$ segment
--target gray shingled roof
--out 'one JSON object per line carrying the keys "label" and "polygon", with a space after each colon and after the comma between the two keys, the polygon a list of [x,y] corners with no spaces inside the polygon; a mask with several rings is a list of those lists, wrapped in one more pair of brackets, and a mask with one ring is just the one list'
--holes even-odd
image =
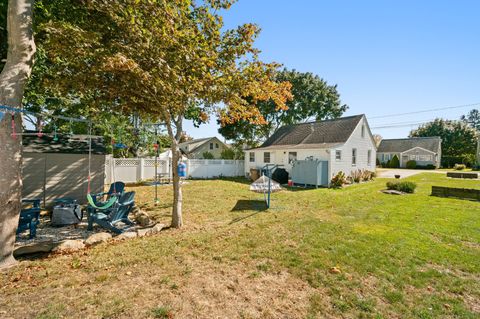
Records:
{"label": "gray shingled roof", "polygon": [[202,138],[189,140],[185,142],[179,143],[179,146],[182,147],[187,145],[194,144],[201,142],[206,142],[206,141],[211,139],[214,137],[209,137],[205,138]]}
{"label": "gray shingled roof", "polygon": [[[34,135],[26,135],[22,136],[23,152],[36,153],[57,153],[80,154],[88,154],[89,148],[89,135],[71,135],[73,136],[57,134],[58,141],[53,141],[53,137],[52,134],[46,134],[41,137]],[[99,136],[92,136],[92,154],[99,155],[106,155],[106,149],[103,142],[103,137]]]}
{"label": "gray shingled roof", "polygon": [[281,127],[258,148],[273,149],[279,146],[293,148],[329,148],[339,144],[345,144],[364,115],[363,114],[354,116],[322,121],[290,125]]}
{"label": "gray shingled roof", "polygon": [[441,145],[441,137],[414,137],[416,138],[396,139],[383,139],[380,144],[377,151],[379,153],[385,153],[404,152],[413,148],[418,147],[437,153]]}

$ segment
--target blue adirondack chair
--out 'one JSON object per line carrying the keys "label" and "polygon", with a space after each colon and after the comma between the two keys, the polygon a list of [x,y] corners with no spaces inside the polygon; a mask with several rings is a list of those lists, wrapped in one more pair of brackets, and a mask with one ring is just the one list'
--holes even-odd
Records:
{"label": "blue adirondack chair", "polygon": [[30,208],[22,209],[20,213],[18,228],[16,233],[18,234],[22,232],[27,229],[31,230],[30,231],[29,238],[31,239],[36,237],[36,229],[39,222],[41,208],[40,210],[40,199],[32,199],[30,200],[26,199],[22,199],[22,204],[30,204],[33,206]]}
{"label": "blue adirondack chair", "polygon": [[[134,205],[134,200],[135,192],[127,192],[120,195],[120,196],[117,202],[107,209],[102,209],[96,208],[90,205],[87,207],[88,217],[88,230],[93,230],[93,222],[115,233],[120,234],[134,224],[129,220],[128,215],[132,209]],[[120,222],[129,225],[125,228],[119,228],[115,225]]]}
{"label": "blue adirondack chair", "polygon": [[101,206],[107,201],[114,195],[119,196],[124,193],[125,185],[125,183],[118,181],[119,182],[112,183],[109,188],[108,192],[99,193],[95,194],[91,194],[92,197],[94,202],[100,206]]}

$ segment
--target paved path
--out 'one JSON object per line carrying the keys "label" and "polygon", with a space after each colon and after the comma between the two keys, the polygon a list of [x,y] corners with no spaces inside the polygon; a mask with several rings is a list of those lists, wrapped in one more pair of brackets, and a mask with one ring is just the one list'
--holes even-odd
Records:
{"label": "paved path", "polygon": [[408,177],[422,173],[433,173],[446,174],[446,172],[444,171],[433,170],[409,169],[377,169],[377,177],[382,178],[395,178],[395,175],[400,175],[401,177],[399,178],[404,178]]}

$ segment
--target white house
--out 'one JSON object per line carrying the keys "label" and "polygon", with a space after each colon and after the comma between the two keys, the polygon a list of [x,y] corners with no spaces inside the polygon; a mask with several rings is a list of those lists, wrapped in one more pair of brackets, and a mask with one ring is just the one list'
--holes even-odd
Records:
{"label": "white house", "polygon": [[193,159],[203,159],[206,152],[210,153],[214,157],[212,158],[220,159],[221,155],[224,150],[230,147],[221,141],[216,137],[209,137],[207,138],[195,139],[184,142],[179,144],[180,149],[188,158]]}
{"label": "white house", "polygon": [[328,168],[329,180],[341,170],[348,176],[353,171],[363,169],[374,171],[376,166],[376,145],[366,118],[364,114],[322,121],[284,126],[279,129],[259,147],[245,151],[245,173],[248,177],[251,168],[261,169],[265,164],[280,164],[291,174],[292,161],[296,160],[315,159],[328,161]]}
{"label": "white house", "polygon": [[439,168],[441,164],[441,147],[442,141],[440,137],[413,137],[415,138],[395,139],[386,139],[382,140],[378,148],[377,157],[381,164],[385,164],[396,155],[402,168],[406,167],[408,161],[415,161],[416,165],[421,167],[422,166],[432,165],[437,168]]}

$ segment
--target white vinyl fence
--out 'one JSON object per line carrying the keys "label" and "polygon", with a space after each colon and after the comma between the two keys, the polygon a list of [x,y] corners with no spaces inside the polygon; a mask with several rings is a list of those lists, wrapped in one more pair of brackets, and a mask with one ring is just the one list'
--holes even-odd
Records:
{"label": "white vinyl fence", "polygon": [[190,178],[208,178],[227,177],[244,176],[244,160],[215,160],[191,159],[186,161],[187,169],[187,176]]}
{"label": "white vinyl fence", "polygon": [[[122,181],[128,183],[138,182],[149,179],[155,179],[155,158],[117,158],[107,157],[105,168],[105,184],[109,184],[114,181]],[[210,178],[225,177],[244,176],[244,160],[214,160],[192,159],[188,159],[183,161],[187,166],[187,177],[192,178]],[[171,159],[165,158],[157,160],[157,174],[162,177],[166,178],[171,177]]]}

